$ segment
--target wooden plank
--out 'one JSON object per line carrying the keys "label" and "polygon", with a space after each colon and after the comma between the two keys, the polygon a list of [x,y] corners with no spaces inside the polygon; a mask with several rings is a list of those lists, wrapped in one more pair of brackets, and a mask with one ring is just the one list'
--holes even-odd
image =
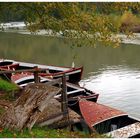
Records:
{"label": "wooden plank", "polygon": [[[51,86],[58,84],[60,84],[62,80],[63,79],[60,78],[53,80],[43,83],[44,85],[51,85],[49,86],[53,85]],[[34,83],[30,83],[27,85],[34,85]],[[36,84],[41,85],[42,83],[38,83]]]}
{"label": "wooden plank", "polygon": [[51,99],[51,100],[46,109],[44,110],[39,118],[36,123],[37,124],[40,126],[44,126],[47,125],[49,127],[53,128],[57,128],[65,126],[69,126],[69,125],[80,121],[81,120],[81,116],[72,110],[70,109],[68,109],[69,117],[69,119],[66,118],[66,113],[63,113],[61,110],[61,103],[59,102],[55,99]]}
{"label": "wooden plank", "polygon": [[[73,94],[79,92],[84,91],[84,89],[76,89],[76,90],[68,92],[67,91],[67,95]],[[57,98],[61,96],[60,94],[58,95],[56,95],[55,98]]]}
{"label": "wooden plank", "polygon": [[64,115],[62,113],[58,115],[56,115],[44,121],[39,123],[39,126],[43,127],[42,126],[50,125],[61,120],[62,118],[63,120]]}
{"label": "wooden plank", "polygon": [[[21,66],[26,66],[26,67],[34,67],[34,66],[37,66],[44,69],[50,69],[50,70],[66,71],[72,68],[71,67],[58,67],[58,66],[43,65],[43,64],[33,64],[33,63],[27,63],[28,62],[14,61],[15,62],[19,63]],[[8,60],[7,60],[8,61]],[[11,61],[11,60],[10,61]],[[13,61],[13,60],[12,60]]]}
{"label": "wooden plank", "polygon": [[[35,71],[34,74],[34,79],[35,83],[39,83],[40,81],[39,75],[38,71]],[[36,66],[33,68],[36,70],[38,70],[38,67]]]}
{"label": "wooden plank", "polygon": [[62,94],[61,98],[61,102],[62,106],[61,105],[62,109],[62,112],[68,112],[68,106],[67,93],[66,79],[65,73],[62,77],[62,91],[61,96]]}

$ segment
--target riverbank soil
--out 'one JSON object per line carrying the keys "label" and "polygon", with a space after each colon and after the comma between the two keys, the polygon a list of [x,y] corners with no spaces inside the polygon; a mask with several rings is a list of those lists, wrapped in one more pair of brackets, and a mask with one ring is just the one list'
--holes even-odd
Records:
{"label": "riverbank soil", "polygon": [[8,94],[4,91],[0,91],[0,116],[9,108],[12,106],[13,106],[14,100],[13,99],[9,99],[8,95],[7,97]]}

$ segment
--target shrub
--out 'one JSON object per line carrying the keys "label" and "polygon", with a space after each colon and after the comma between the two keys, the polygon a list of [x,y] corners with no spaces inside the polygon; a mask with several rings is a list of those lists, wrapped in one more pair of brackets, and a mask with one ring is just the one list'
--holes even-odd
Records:
{"label": "shrub", "polygon": [[140,19],[130,11],[125,11],[121,17],[120,21],[121,25],[120,29],[122,32],[125,31],[131,31],[132,30],[134,26],[140,25]]}

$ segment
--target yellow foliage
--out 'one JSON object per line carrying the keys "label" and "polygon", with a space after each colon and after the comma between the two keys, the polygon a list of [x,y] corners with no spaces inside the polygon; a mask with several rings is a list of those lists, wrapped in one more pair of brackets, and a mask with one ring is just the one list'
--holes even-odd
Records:
{"label": "yellow foliage", "polygon": [[124,24],[128,26],[139,25],[140,24],[140,20],[137,16],[136,18],[136,15],[133,15],[131,11],[125,11],[121,18],[121,23]]}

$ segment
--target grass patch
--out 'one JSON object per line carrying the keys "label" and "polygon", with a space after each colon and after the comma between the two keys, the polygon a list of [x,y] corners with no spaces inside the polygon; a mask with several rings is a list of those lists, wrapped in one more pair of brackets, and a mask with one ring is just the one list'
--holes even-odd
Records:
{"label": "grass patch", "polygon": [[9,129],[0,130],[0,138],[105,138],[105,136],[104,135],[94,134],[90,134],[92,135],[83,133],[76,131],[78,132],[73,132],[66,129],[49,129],[45,127],[41,128],[35,127],[31,130],[33,131],[28,131],[28,129],[25,129],[21,132],[13,130],[15,131],[13,131],[7,130]]}
{"label": "grass patch", "polygon": [[18,90],[18,87],[13,83],[11,83],[0,78],[0,90],[7,92],[9,92],[13,91]]}
{"label": "grass patch", "polygon": [[0,78],[0,91],[3,93],[0,97],[0,99],[4,99],[12,101],[15,100],[15,94],[19,89],[19,88],[16,84],[12,83],[9,82]]}

